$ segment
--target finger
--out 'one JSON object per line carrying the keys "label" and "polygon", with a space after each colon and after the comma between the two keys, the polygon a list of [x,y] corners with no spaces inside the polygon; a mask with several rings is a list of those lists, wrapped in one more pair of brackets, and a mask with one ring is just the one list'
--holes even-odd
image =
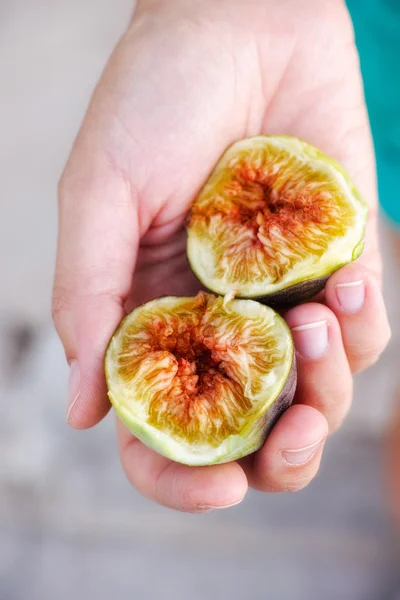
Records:
{"label": "finger", "polygon": [[326,417],[331,431],[335,431],[342,422],[350,407],[352,396],[352,377],[343,345],[339,323],[333,313],[325,306],[315,303],[308,303],[292,309],[286,313],[285,318],[292,332],[296,350],[298,374],[298,383],[296,393],[296,402],[310,406],[318,410]]}
{"label": "finger", "polygon": [[90,427],[99,421],[109,409],[103,367],[105,349],[113,333],[124,314],[124,300],[130,289],[138,242],[138,231],[135,201],[131,189],[120,174],[114,171],[98,155],[94,157],[78,144],[60,186],[59,197],[59,238],[53,296],[53,316],[55,325],[65,349],[66,355],[71,368],[69,394],[68,422],[75,428]]}
{"label": "finger", "polygon": [[325,440],[328,434],[328,425],[324,416],[312,407],[298,404],[289,408],[280,419],[260,451],[253,457],[243,462],[249,485],[262,491],[294,491],[302,489],[311,481],[318,471]]}
{"label": "finger", "polygon": [[354,263],[343,268],[333,274],[327,283],[325,293],[325,302],[335,314],[340,324],[345,349],[352,371],[359,372],[369,367],[376,362],[388,343],[390,336],[390,328],[380,287],[375,277],[368,268],[358,263]]}
{"label": "finger", "polygon": [[247,491],[247,480],[242,468],[236,463],[229,463],[220,465],[201,467],[190,467],[173,462],[155,452],[143,444],[132,435],[121,422],[117,421],[119,445],[122,464],[128,479],[138,491],[147,497],[167,507],[186,512],[202,512],[218,508],[226,508],[242,501]]}

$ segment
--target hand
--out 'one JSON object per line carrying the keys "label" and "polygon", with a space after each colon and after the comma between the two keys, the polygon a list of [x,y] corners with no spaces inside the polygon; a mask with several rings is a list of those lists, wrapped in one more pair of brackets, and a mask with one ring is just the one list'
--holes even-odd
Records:
{"label": "hand", "polygon": [[381,266],[376,233],[376,191],[374,158],[350,20],[342,0],[218,0],[149,0],[139,3],[134,20],[114,52],[96,90],[61,181],[59,193],[60,228],[53,303],[54,320],[71,367],[69,422],[74,428],[87,428],[99,422],[111,408],[106,395],[103,362],[106,345],[124,314],[138,304],[163,294],[194,295],[200,287],[188,268],[185,253],[184,219],[191,203],[222,153],[235,140],[264,133],[284,133],[306,139],[342,163],[352,176],[371,207],[365,252],[357,262],[340,270],[329,279],[323,301],[295,307],[285,315],[293,333],[298,355],[299,383],[295,404],[281,418],[262,449],[254,456],[235,463],[194,469],[172,462],[148,449],[118,423],[121,458],[128,477],[139,491],[162,504],[185,511],[199,511],[235,504],[243,498],[249,485],[264,491],[298,490],[306,485],[316,474],[327,435],[339,426],[351,405],[352,372],[362,371],[376,361],[390,336],[380,285]]}

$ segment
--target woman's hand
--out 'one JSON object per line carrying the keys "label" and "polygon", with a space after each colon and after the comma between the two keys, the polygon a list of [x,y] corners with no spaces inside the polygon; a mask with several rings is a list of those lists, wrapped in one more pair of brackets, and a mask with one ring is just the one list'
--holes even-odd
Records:
{"label": "woman's hand", "polygon": [[281,418],[262,449],[254,456],[235,463],[193,469],[170,461],[141,444],[120,423],[118,427],[121,456],[128,478],[144,495],[173,508],[192,512],[239,503],[249,485],[264,491],[296,490],[305,486],[317,472],[326,436],[340,425],[350,406],[352,394],[352,372],[361,371],[374,363],[388,342],[390,333],[380,287],[381,262],[377,243],[375,165],[352,28],[342,0],[143,0],[138,7],[134,19],[112,56],[97,87],[61,181],[59,193],[59,240],[53,302],[54,319],[71,367],[68,421],[74,428],[88,428],[102,419],[109,410],[103,367],[105,348],[120,320],[132,307],[163,294],[194,295],[200,286],[191,273],[186,260],[184,220],[191,203],[220,156],[230,144],[239,139],[265,133],[290,134],[307,140],[341,162],[352,176],[371,207],[366,248],[361,258],[330,277],[323,302],[305,304],[288,311],[286,318],[293,332],[298,355],[299,381],[296,402]]}

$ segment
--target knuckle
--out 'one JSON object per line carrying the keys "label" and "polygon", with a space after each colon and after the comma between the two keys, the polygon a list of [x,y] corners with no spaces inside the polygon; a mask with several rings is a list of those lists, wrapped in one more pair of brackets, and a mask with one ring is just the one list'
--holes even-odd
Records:
{"label": "knuckle", "polygon": [[62,314],[70,309],[71,305],[70,300],[70,295],[66,288],[59,286],[54,286],[53,291],[51,312],[53,321],[56,327],[58,323]]}
{"label": "knuckle", "polygon": [[351,383],[349,386],[342,388],[335,393],[331,403],[326,410],[328,423],[329,423],[329,432],[333,433],[340,429],[347,416],[350,409],[353,397],[353,387]]}
{"label": "knuckle", "polygon": [[320,411],[327,419],[329,426],[329,432],[332,433],[338,430],[341,426],[347,415],[351,405],[353,394],[352,378],[347,382],[342,383],[336,390],[326,390],[326,392],[308,396],[306,402],[313,407]]}
{"label": "knuckle", "polygon": [[353,373],[359,373],[366,370],[370,368],[376,364],[380,358],[390,340],[390,331],[382,339],[379,343],[376,343],[372,346],[368,348],[364,348],[360,349],[359,346],[354,352],[352,359],[350,360],[352,368]]}
{"label": "knuckle", "polygon": [[352,369],[353,374],[357,374],[367,370],[372,367],[376,364],[378,360],[380,355],[374,354],[375,355],[361,357],[359,356],[351,361]]}
{"label": "knuckle", "polygon": [[348,403],[338,411],[337,410],[328,415],[327,418],[329,425],[329,434],[333,434],[337,432],[342,426],[347,416],[350,407],[350,403]]}
{"label": "knuckle", "polygon": [[391,340],[392,336],[392,333],[390,325],[388,323],[385,334],[383,338],[383,347],[382,351],[384,351],[389,344]]}
{"label": "knuckle", "polygon": [[67,182],[67,173],[65,170],[61,175],[58,181],[57,188],[57,196],[59,207],[63,202],[63,200],[65,196],[67,185],[66,180]]}

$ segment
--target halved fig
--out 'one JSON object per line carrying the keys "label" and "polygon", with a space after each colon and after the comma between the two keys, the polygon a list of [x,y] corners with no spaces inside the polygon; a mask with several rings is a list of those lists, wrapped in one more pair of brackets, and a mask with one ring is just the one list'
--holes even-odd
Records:
{"label": "halved fig", "polygon": [[285,136],[259,136],[235,143],[224,154],[192,207],[188,228],[187,252],[190,265],[196,276],[210,290],[221,295],[230,294],[239,297],[260,299],[271,305],[288,306],[307,300],[322,290],[329,275],[340,267],[356,259],[362,253],[367,215],[367,206],[357,191],[349,176],[338,163],[324,155],[316,148],[296,138]]}
{"label": "halved fig", "polygon": [[203,465],[232,461],[256,451],[263,443],[271,428],[281,414],[292,402],[296,385],[296,371],[294,349],[290,331],[283,319],[270,308],[250,300],[230,300],[201,292],[195,298],[165,297],[150,302],[137,308],[124,319],[110,342],[106,355],[106,375],[110,399],[118,415],[135,436],[158,452],[175,461],[190,465]]}

